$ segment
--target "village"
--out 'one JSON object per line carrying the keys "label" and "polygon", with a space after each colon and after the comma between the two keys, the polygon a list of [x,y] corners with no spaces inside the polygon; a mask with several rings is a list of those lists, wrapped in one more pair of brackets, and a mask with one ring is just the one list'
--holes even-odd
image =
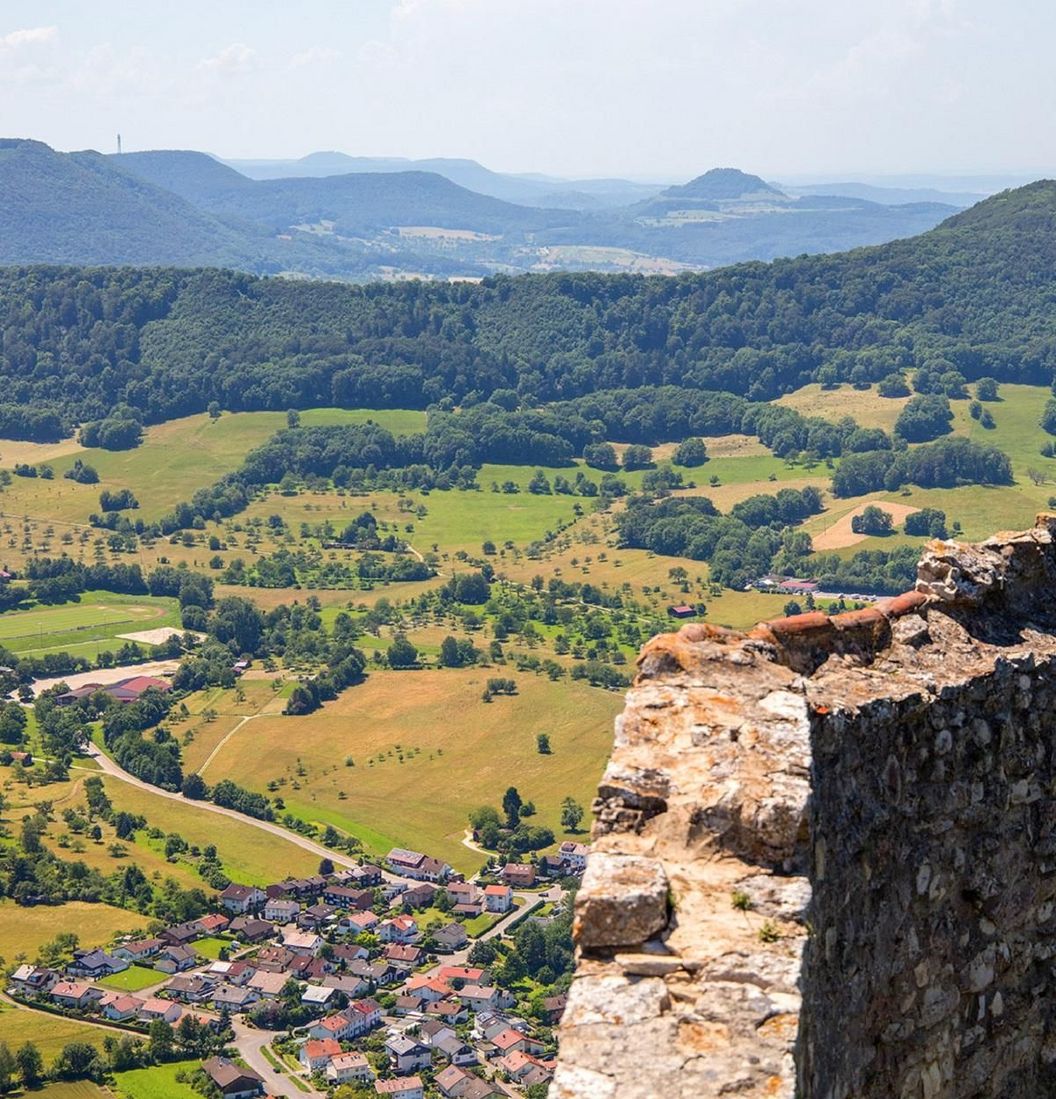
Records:
{"label": "village", "polygon": [[466,880],[446,863],[423,853],[394,847],[380,866],[367,862],[343,870],[324,864],[317,875],[258,886],[231,883],[218,895],[216,910],[186,923],[154,929],[145,936],[75,951],[64,966],[21,964],[10,973],[6,995],[21,1008],[61,1014],[159,1040],[196,1033],[213,1035],[201,1064],[205,1093],[231,1099],[267,1096],[373,1095],[412,1099],[532,1095],[552,1078],[556,1044],[551,1030],[564,1010],[563,994],[528,1001],[493,976],[496,944],[522,923],[551,921],[565,913],[589,849],[571,840],[535,863],[509,863],[486,877]]}

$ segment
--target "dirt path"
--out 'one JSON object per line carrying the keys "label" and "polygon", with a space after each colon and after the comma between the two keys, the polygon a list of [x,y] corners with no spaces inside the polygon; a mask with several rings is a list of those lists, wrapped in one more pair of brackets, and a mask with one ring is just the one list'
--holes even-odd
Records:
{"label": "dirt path", "polygon": [[869,506],[876,506],[891,515],[896,529],[901,526],[907,516],[921,510],[917,507],[886,501],[871,501],[857,507],[836,521],[823,531],[812,538],[813,546],[816,551],[830,551],[854,545],[863,541],[870,536],[853,532],[851,525],[853,518],[859,515]]}

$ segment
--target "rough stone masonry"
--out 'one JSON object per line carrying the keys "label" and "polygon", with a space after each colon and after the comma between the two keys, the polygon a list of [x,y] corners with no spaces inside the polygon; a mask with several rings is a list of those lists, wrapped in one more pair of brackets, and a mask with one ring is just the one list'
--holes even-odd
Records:
{"label": "rough stone masonry", "polygon": [[1020,1099],[1056,1095],[1056,516],[1041,515],[1035,529],[973,545],[932,542],[919,565],[916,590],[868,609],[830,617],[817,613],[766,623],[742,634],[697,624],[653,639],[644,649],[595,805],[594,846],[576,908],[577,967],[563,1024],[553,1099],[704,1099],[715,1096],[821,1099]]}

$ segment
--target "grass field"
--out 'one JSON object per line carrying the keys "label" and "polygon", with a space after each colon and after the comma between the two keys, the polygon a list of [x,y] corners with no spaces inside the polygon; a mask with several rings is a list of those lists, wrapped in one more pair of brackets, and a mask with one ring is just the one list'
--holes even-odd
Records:
{"label": "grass field", "polygon": [[233,945],[230,940],[214,937],[207,937],[195,941],[194,946],[195,951],[204,957],[214,961],[219,959],[221,951]]}
{"label": "grass field", "polygon": [[[353,832],[376,854],[397,845],[428,851],[462,870],[476,870],[482,859],[461,843],[468,810],[485,802],[498,804],[506,787],[516,783],[524,799],[535,801],[539,814],[530,821],[559,829],[559,804],[567,794],[588,806],[611,747],[613,719],[622,706],[622,695],[566,681],[559,686],[529,673],[515,675],[520,694],[484,704],[479,698],[489,675],[511,674],[504,669],[472,669],[375,674],[314,714],[302,718],[264,717],[247,724],[220,750],[208,773],[212,782],[229,775],[260,791],[272,780],[282,781],[277,791],[290,810],[307,819]],[[538,755],[535,739],[538,732],[550,734],[553,755]]]}
{"label": "grass field", "polygon": [[106,905],[74,901],[58,906],[22,907],[7,899],[0,902],[0,950],[8,963],[23,955],[32,962],[43,944],[55,938],[58,934],[72,931],[78,935],[81,945],[88,947],[108,945],[118,934],[143,929],[149,922],[148,918],[138,913]]}
{"label": "grass field", "polygon": [[195,1071],[201,1064],[196,1060],[187,1060],[119,1073],[115,1075],[114,1091],[122,1099],[199,1099],[199,1094],[191,1086],[176,1079],[178,1073]]}
{"label": "grass field", "polygon": [[849,415],[863,427],[879,427],[889,432],[893,430],[898,415],[910,398],[887,398],[879,396],[875,386],[865,390],[858,390],[847,384],[831,389],[824,389],[818,384],[811,384],[779,398],[775,404],[792,408],[806,416],[817,416],[835,422]]}
{"label": "grass field", "polygon": [[[6,466],[16,461],[47,462],[56,470],[54,480],[18,478],[0,495],[0,507],[7,516],[36,515],[58,523],[85,523],[92,512],[98,510],[98,496],[102,489],[132,488],[140,502],[139,516],[153,520],[224,473],[237,468],[248,451],[261,444],[286,424],[285,412],[246,412],[225,414],[213,421],[204,413],[149,427],[141,446],[124,452],[46,444],[35,450],[32,444],[0,444],[0,456]],[[370,418],[399,434],[424,429],[426,413],[402,410],[348,410],[328,408],[302,411],[301,422],[305,425],[363,423]],[[61,476],[78,458],[97,469],[101,481],[95,485],[80,485]]]}
{"label": "grass field", "polygon": [[89,1081],[74,1081],[72,1082],[59,1082],[48,1084],[42,1089],[32,1094],[40,1099],[109,1099],[111,1093]]}
{"label": "grass field", "polygon": [[176,599],[128,595],[106,592],[86,592],[76,602],[5,613],[0,617],[0,645],[20,655],[43,655],[49,652],[63,651],[90,658],[105,649],[116,650],[124,643],[117,635],[168,626],[179,627],[180,621]]}
{"label": "grass field", "polygon": [[165,979],[165,975],[153,969],[137,965],[133,965],[125,970],[102,979],[97,982],[100,986],[110,989],[134,993],[156,984]]}
{"label": "grass field", "polygon": [[[79,1021],[41,1012],[31,1011],[0,1003],[0,1042],[4,1042],[13,1051],[27,1041],[33,1041],[38,1047],[48,1067],[66,1043],[77,1041],[89,1042],[100,1048],[107,1034],[120,1035],[115,1031],[88,1025]],[[51,1092],[33,1093],[46,1094],[50,1096]]]}
{"label": "grass field", "polygon": [[235,881],[245,883],[270,881],[276,876],[296,875],[314,872],[318,865],[318,859],[293,843],[288,843],[249,824],[223,817],[187,802],[163,798],[121,781],[106,777],[103,784],[116,809],[144,815],[150,824],[167,832],[176,832],[190,843],[202,847],[215,843],[226,874]]}

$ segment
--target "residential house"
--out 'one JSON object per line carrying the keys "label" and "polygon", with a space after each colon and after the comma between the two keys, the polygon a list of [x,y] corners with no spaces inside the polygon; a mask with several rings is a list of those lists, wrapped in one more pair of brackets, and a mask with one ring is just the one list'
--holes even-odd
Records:
{"label": "residential house", "polygon": [[203,933],[198,921],[194,920],[171,926],[160,932],[160,937],[167,943],[173,945],[188,945],[202,936]]}
{"label": "residential house", "polygon": [[496,1090],[492,1084],[454,1065],[450,1065],[435,1076],[436,1086],[446,1099],[485,1099],[504,1094]]}
{"label": "residential house", "polygon": [[355,1037],[357,1021],[346,1012],[333,1013],[308,1025],[306,1032],[309,1038],[318,1040],[331,1039],[338,1041],[348,1041]]}
{"label": "residential house", "polygon": [[282,945],[288,950],[297,955],[304,957],[314,957],[318,955],[324,944],[324,939],[313,931],[305,931],[292,924],[282,928]]}
{"label": "residential house", "polygon": [[354,912],[342,917],[338,922],[337,927],[338,931],[356,935],[372,931],[380,922],[379,917],[369,910],[360,912]]}
{"label": "residential house", "polygon": [[448,864],[419,852],[394,847],[387,856],[388,867],[395,873],[414,880],[438,882],[446,880],[450,876],[452,869]]}
{"label": "residential house", "polygon": [[251,1069],[243,1067],[224,1057],[214,1057],[202,1063],[202,1068],[225,1099],[251,1099],[264,1094],[264,1084],[261,1076]]}
{"label": "residential house", "polygon": [[246,987],[257,993],[261,998],[270,1000],[278,998],[289,977],[285,972],[272,972],[264,970],[258,970],[250,979]]}
{"label": "residential house", "polygon": [[298,1052],[298,1061],[310,1072],[320,1072],[324,1070],[332,1057],[338,1055],[342,1052],[339,1042],[332,1038],[310,1039],[301,1046]]}
{"label": "residential house", "polygon": [[370,991],[369,983],[357,976],[346,974],[327,974],[322,979],[321,984],[326,987],[335,989],[351,999],[363,997]]}
{"label": "residential house", "polygon": [[110,993],[100,1001],[100,1014],[109,1021],[116,1022],[122,1022],[136,1018],[143,1003],[138,997],[125,993]]}
{"label": "residential house", "polygon": [[95,988],[87,982],[60,980],[54,984],[50,992],[52,1001],[62,1007],[81,1010],[85,1009],[91,1004],[102,998],[104,994],[103,990]]}
{"label": "residential house", "polygon": [[473,1048],[456,1036],[450,1036],[433,1043],[431,1047],[437,1050],[452,1064],[463,1066],[476,1064],[479,1060]]}
{"label": "residential house", "polygon": [[326,903],[340,909],[365,911],[374,904],[374,894],[371,889],[337,884],[328,884],[323,893],[323,898]]}
{"label": "residential house", "polygon": [[290,923],[296,920],[301,910],[300,902],[279,898],[265,900],[263,915],[266,920],[281,923]]}
{"label": "residential house", "polygon": [[380,1025],[382,1020],[382,1010],[379,1004],[371,998],[367,997],[363,999],[354,1001],[345,1009],[345,1013],[353,1022],[355,1032],[354,1037],[367,1033]]}
{"label": "residential house", "polygon": [[545,1015],[545,1020],[549,1026],[554,1026],[559,1022],[564,1012],[567,1002],[567,994],[563,994],[543,999],[543,1008]]}
{"label": "residential house", "polygon": [[289,970],[298,956],[284,946],[274,945],[268,945],[259,950],[254,960],[254,964],[258,970],[277,972],[285,972]]}
{"label": "residential house", "polygon": [[377,1094],[392,1099],[424,1099],[424,1088],[420,1077],[416,1076],[400,1077],[375,1081],[374,1087]]}
{"label": "residential house", "polygon": [[413,917],[401,915],[383,921],[376,927],[376,932],[380,941],[407,944],[415,942],[420,934],[417,922]]}
{"label": "residential house", "polygon": [[256,886],[249,886],[231,883],[219,895],[220,902],[226,911],[235,915],[243,915],[258,911],[266,901],[266,894]]}
{"label": "residential house", "polygon": [[430,1067],[432,1055],[430,1049],[420,1042],[405,1035],[397,1035],[387,1039],[385,1044],[393,1069],[398,1073],[402,1074]]}
{"label": "residential house", "polygon": [[159,937],[139,940],[133,940],[120,944],[113,948],[112,952],[115,957],[122,958],[130,963],[147,965],[150,961],[166,943]]}
{"label": "residential house", "polygon": [[418,965],[424,955],[422,950],[418,947],[401,945],[397,943],[391,943],[383,950],[383,957],[395,967],[408,971]]}
{"label": "residential house", "polygon": [[475,1011],[479,1011],[483,1009],[495,1011],[514,1006],[516,1000],[514,996],[506,990],[493,986],[487,987],[474,984],[468,984],[456,993],[457,997],[468,1007]]}
{"label": "residential house", "polygon": [[259,1001],[260,997],[259,993],[250,988],[241,988],[236,985],[229,985],[225,984],[214,987],[212,998],[214,1008],[219,1011],[246,1011]]}
{"label": "residential house", "polygon": [[204,935],[210,936],[219,934],[225,932],[228,928],[231,922],[229,918],[219,913],[209,913],[194,921],[201,930]]}
{"label": "residential house", "polygon": [[174,1001],[154,996],[147,998],[143,1003],[137,1015],[142,1022],[150,1023],[157,1019],[161,1019],[173,1026],[178,1021],[182,1013],[181,1005]]}
{"label": "residential house", "polygon": [[301,1002],[310,1008],[324,1010],[335,998],[337,990],[331,987],[315,985],[307,985],[302,993]]}
{"label": "residential house", "polygon": [[425,882],[405,890],[400,899],[402,904],[411,906],[413,908],[425,908],[431,906],[438,892],[437,886]]}
{"label": "residential house", "polygon": [[198,958],[194,950],[188,946],[178,945],[170,945],[163,948],[155,957],[152,963],[154,968],[161,972],[168,974],[174,974],[192,968],[197,964]]}
{"label": "residential house", "polygon": [[443,1021],[452,1026],[459,1025],[468,1021],[469,1015],[468,1007],[455,998],[453,993],[450,997],[424,1005],[424,1010],[427,1014]]}
{"label": "residential house", "polygon": [[441,1020],[435,1019],[425,1019],[418,1026],[420,1039],[425,1045],[433,1046],[438,1041],[446,1037],[455,1037],[454,1029]]}
{"label": "residential house", "polygon": [[113,956],[100,949],[78,950],[74,952],[73,958],[66,968],[69,975],[84,977],[90,980],[98,980],[129,968],[129,962],[125,959]]}
{"label": "residential house", "polygon": [[531,864],[515,863],[509,863],[504,866],[500,875],[504,883],[514,888],[524,888],[534,886],[536,879],[536,867]]}
{"label": "residential house", "polygon": [[296,919],[298,926],[304,929],[318,930],[332,921],[336,915],[336,909],[332,905],[322,902],[317,902],[300,912]]}
{"label": "residential house", "polygon": [[205,1001],[211,998],[215,985],[215,981],[202,973],[180,974],[173,977],[165,986],[165,990],[170,997],[188,1003],[196,1003]]}
{"label": "residential house", "polygon": [[453,952],[461,949],[468,944],[468,936],[463,926],[455,921],[436,930],[433,934],[439,952]]}
{"label": "residential house", "polygon": [[321,983],[322,978],[336,968],[334,964],[321,957],[296,956],[290,968],[290,973],[299,980],[314,983]]}
{"label": "residential house", "polygon": [[[351,969],[351,963],[368,962],[370,955],[368,950],[361,945],[344,943],[334,945],[332,953],[334,959],[343,963]],[[359,975],[366,976],[362,971]]]}
{"label": "residential house", "polygon": [[552,1062],[546,1062],[521,1051],[516,1051],[501,1058],[496,1062],[498,1066],[520,1085],[527,1087],[536,1084],[545,1084],[553,1077],[553,1067]]}
{"label": "residential house", "polygon": [[507,885],[487,885],[484,890],[484,898],[487,911],[500,914],[508,912],[513,908],[513,896],[511,888]]}
{"label": "residential house", "polygon": [[573,874],[582,874],[585,869],[587,857],[590,849],[588,845],[583,844],[572,841],[565,841],[560,844],[558,851],[558,856],[569,872]]}
{"label": "residential house", "polygon": [[359,1052],[342,1052],[332,1057],[326,1067],[325,1072],[328,1081],[333,1084],[338,1085],[351,1082],[369,1082],[373,1080],[375,1075],[365,1055]]}
{"label": "residential house", "polygon": [[473,882],[452,882],[446,885],[447,894],[455,904],[475,904],[479,903],[481,895],[480,887]]}
{"label": "residential house", "polygon": [[430,1003],[446,998],[452,991],[449,983],[433,976],[415,975],[408,980],[404,989],[404,994],[421,998],[425,1002]]}
{"label": "residential house", "polygon": [[253,916],[241,916],[233,919],[229,927],[229,932],[243,942],[250,943],[259,942],[271,937],[275,934],[276,929],[274,924]]}
{"label": "residential house", "polygon": [[260,1000],[260,993],[248,987],[241,987],[227,983],[220,983],[214,990],[212,996],[213,1003],[217,1010],[227,1010],[234,1013],[246,1011]]}
{"label": "residential house", "polygon": [[13,992],[23,996],[36,995],[49,992],[60,978],[60,974],[53,969],[27,964],[23,964],[16,968],[10,978],[10,987]]}
{"label": "residential house", "polygon": [[542,1043],[522,1032],[511,1027],[490,1037],[490,1042],[494,1045],[500,1056],[504,1056],[516,1051],[537,1055],[545,1049]]}
{"label": "residential house", "polygon": [[248,962],[240,960],[230,961],[222,961],[218,960],[209,965],[206,972],[212,979],[241,987],[247,983],[256,971],[255,967]]}

